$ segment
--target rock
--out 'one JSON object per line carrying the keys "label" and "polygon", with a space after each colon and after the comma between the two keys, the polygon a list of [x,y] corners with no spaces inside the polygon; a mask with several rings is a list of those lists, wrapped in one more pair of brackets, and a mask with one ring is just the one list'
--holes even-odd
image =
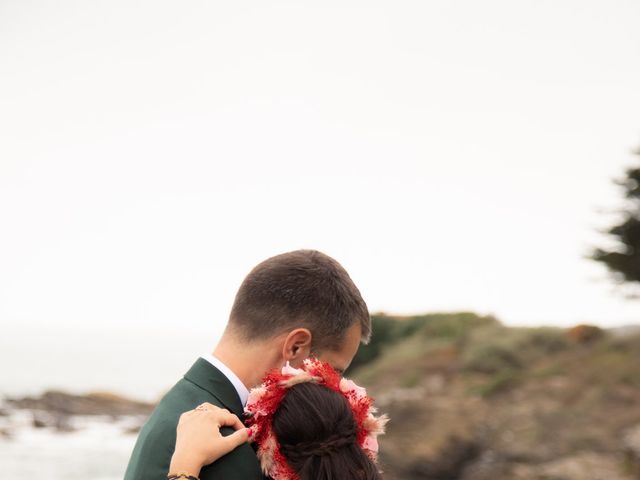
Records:
{"label": "rock", "polygon": [[[110,415],[115,417],[125,415],[148,415],[152,410],[154,406],[148,403],[128,399],[111,393],[97,392],[84,395],[75,395],[57,391],[47,391],[39,397],[28,397],[5,400],[8,406],[18,409],[36,410],[47,412],[57,417],[73,415]],[[53,424],[60,425],[64,423],[63,418]]]}
{"label": "rock", "polygon": [[71,424],[69,415],[59,415],[55,417],[54,428],[59,432],[71,432],[76,430]]}
{"label": "rock", "polygon": [[34,415],[33,418],[32,424],[34,428],[45,428],[50,425],[41,417],[37,415]]}
{"label": "rock", "polygon": [[33,414],[32,424],[34,428],[52,428],[59,432],[69,432],[77,430],[71,425],[71,417],[66,414],[53,413],[44,411],[35,411]]}
{"label": "rock", "polygon": [[445,448],[438,452],[437,456],[429,458],[423,458],[413,462],[406,467],[406,478],[415,478],[435,480],[456,479],[460,478],[466,467],[480,455],[481,449],[477,443],[464,439],[454,438],[450,439]]}
{"label": "rock", "polygon": [[509,464],[507,459],[497,452],[493,450],[486,450],[479,455],[474,461],[465,466],[462,475],[458,478],[461,480],[492,480],[504,478],[508,478],[509,468]]}
{"label": "rock", "polygon": [[623,444],[629,470],[634,474],[636,478],[640,479],[640,425],[637,425],[628,431],[623,440]]}
{"label": "rock", "polygon": [[623,460],[615,454],[607,454],[592,452],[584,452],[579,454],[565,457],[546,463],[535,465],[516,465],[510,478],[522,480],[635,480],[625,469]]}

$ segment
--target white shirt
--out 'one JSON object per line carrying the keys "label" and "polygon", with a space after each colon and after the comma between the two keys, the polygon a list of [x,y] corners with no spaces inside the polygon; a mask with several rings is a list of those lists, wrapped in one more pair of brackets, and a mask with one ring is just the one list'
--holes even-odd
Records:
{"label": "white shirt", "polygon": [[206,360],[223,373],[228,380],[232,383],[240,398],[243,407],[246,406],[249,394],[249,390],[247,388],[234,372],[219,359],[210,353],[202,354],[202,358]]}

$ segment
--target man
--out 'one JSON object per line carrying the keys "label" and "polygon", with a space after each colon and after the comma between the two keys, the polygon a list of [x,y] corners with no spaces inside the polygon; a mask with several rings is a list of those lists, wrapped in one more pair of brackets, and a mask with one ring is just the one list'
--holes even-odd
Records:
{"label": "man", "polygon": [[[359,291],[343,267],[331,257],[314,250],[297,250],[272,257],[257,265],[245,278],[236,295],[225,331],[214,351],[198,359],[187,373],[163,398],[141,430],[125,475],[125,480],[154,480],[166,478],[168,473],[170,459],[175,446],[176,428],[180,414],[206,402],[228,410],[241,418],[250,388],[259,384],[268,371],[281,368],[287,361],[298,368],[306,357],[314,355],[342,372],[349,366],[361,342],[366,343],[371,335],[370,315]],[[215,463],[202,469],[200,480],[259,480],[263,478],[257,458],[251,446],[245,443]],[[220,430],[226,435],[234,431],[228,428]]]}

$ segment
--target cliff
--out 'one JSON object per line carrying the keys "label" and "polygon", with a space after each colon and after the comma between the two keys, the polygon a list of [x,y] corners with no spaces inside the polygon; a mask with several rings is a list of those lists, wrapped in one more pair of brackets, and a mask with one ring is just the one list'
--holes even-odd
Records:
{"label": "cliff", "polygon": [[355,370],[349,374],[369,389],[381,410],[391,415],[387,435],[381,438],[381,456],[387,479],[460,480],[518,479],[535,480],[628,480],[640,478],[640,334],[636,328],[613,332],[585,325],[570,329],[548,328],[508,328],[494,318],[465,313],[405,317],[374,316],[374,343],[362,348],[354,362]]}

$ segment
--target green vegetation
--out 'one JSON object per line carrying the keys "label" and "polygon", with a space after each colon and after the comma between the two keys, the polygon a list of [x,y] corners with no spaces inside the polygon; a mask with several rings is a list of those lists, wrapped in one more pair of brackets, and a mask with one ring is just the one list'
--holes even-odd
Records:
{"label": "green vegetation", "polygon": [[[361,347],[352,363],[352,368],[355,369],[371,362],[381,356],[385,349],[398,344],[409,338],[413,338],[413,347],[426,350],[434,344],[451,344],[463,341],[473,329],[482,326],[500,325],[498,321],[492,316],[480,316],[471,312],[461,312],[459,313],[436,313],[404,317],[381,314],[372,315],[373,336],[369,344]],[[404,349],[396,349],[400,352]]]}
{"label": "green vegetation", "polygon": [[630,357],[640,361],[640,339],[614,337],[596,327],[582,325],[569,329],[548,327],[526,328],[507,327],[491,316],[482,316],[469,312],[437,313],[404,317],[379,314],[373,316],[373,335],[370,344],[361,347],[352,364],[355,376],[366,383],[377,383],[382,379],[390,385],[406,388],[419,386],[430,372],[444,372],[467,384],[466,391],[485,396],[504,392],[531,379],[542,379],[564,375],[582,363],[588,362],[590,368],[578,373],[586,380],[606,385],[612,382],[636,386],[640,384],[640,377]]}
{"label": "green vegetation", "polygon": [[[622,211],[623,217],[619,223],[609,228],[606,232],[617,244],[615,248],[609,249],[595,248],[589,258],[604,264],[618,282],[626,282],[638,285],[640,281],[640,166],[635,166],[626,170],[624,177],[614,182],[621,187],[626,204]],[[640,156],[640,150],[636,153]]]}
{"label": "green vegetation", "polygon": [[[606,472],[596,478],[632,480],[615,475],[621,464],[619,454],[631,428],[640,429],[640,396],[640,333],[631,328],[614,332],[589,325],[578,325],[568,329],[544,327],[538,328],[506,327],[493,317],[462,312],[458,313],[437,313],[404,317],[379,314],[374,316],[373,337],[370,345],[362,347],[354,362],[355,370],[348,374],[367,388],[390,418],[387,435],[383,437],[381,451],[391,479],[429,479],[492,480],[498,478],[524,478],[535,480],[554,478],[589,478],[594,465],[607,464]],[[566,469],[564,462],[583,467],[574,477],[553,476]],[[489,452],[495,460],[487,465],[481,452]]]}
{"label": "green vegetation", "polygon": [[522,379],[518,374],[518,372],[513,370],[505,370],[491,377],[484,383],[474,388],[469,389],[469,393],[479,395],[485,397],[489,397],[492,395],[500,393],[518,384]]}
{"label": "green vegetation", "polygon": [[488,329],[480,329],[473,332],[463,355],[463,369],[487,373],[500,373],[505,371],[525,369],[536,361],[545,356],[559,352],[569,347],[569,342],[562,329],[549,327],[535,328],[509,328],[501,326]]}

